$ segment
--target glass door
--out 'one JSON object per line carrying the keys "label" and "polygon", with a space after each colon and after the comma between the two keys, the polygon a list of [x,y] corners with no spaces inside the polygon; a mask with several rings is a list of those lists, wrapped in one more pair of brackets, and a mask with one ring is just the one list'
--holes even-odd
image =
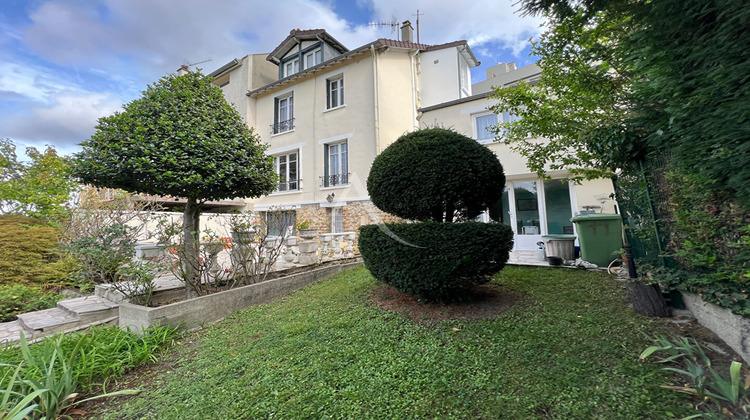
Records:
{"label": "glass door", "polygon": [[516,236],[516,244],[515,248],[521,250],[532,250],[537,249],[536,243],[541,241],[542,229],[542,222],[540,208],[540,196],[537,181],[522,181],[518,182],[513,182],[513,197],[512,201],[515,208],[515,219],[514,224]]}

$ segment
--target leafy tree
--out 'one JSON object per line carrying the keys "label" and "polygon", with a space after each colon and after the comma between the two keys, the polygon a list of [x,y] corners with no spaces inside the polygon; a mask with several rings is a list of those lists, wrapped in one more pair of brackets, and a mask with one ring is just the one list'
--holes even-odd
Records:
{"label": "leafy tree", "polygon": [[498,201],[501,197],[505,182],[503,168],[496,156],[488,148],[465,136],[450,130],[441,128],[429,128],[405,134],[393,143],[374,160],[367,182],[368,191],[374,204],[384,211],[406,219],[425,221],[447,222],[471,220]]}
{"label": "leafy tree", "polygon": [[[497,113],[509,111],[521,118],[513,122],[500,124],[494,131],[527,159],[528,167],[543,178],[548,170],[568,169],[575,179],[593,179],[608,175],[615,169],[627,167],[644,154],[643,131],[633,110],[633,99],[628,89],[634,74],[623,56],[620,39],[632,29],[629,10],[623,2],[610,2],[607,10],[596,10],[597,1],[587,1],[574,7],[563,1],[536,0],[525,2],[526,11],[534,13],[540,8],[551,9],[547,29],[532,46],[532,54],[540,57],[541,79],[534,85],[522,82],[510,87],[496,89],[492,96],[502,101],[491,108]],[[534,138],[544,138],[550,141],[539,141]]]}
{"label": "leafy tree", "polygon": [[65,203],[69,201],[71,193],[77,188],[77,184],[70,176],[70,166],[68,158],[59,156],[53,146],[49,146],[42,152],[32,147],[27,148],[26,155],[30,158],[30,162],[18,162],[16,152],[16,147],[11,139],[0,140],[0,214],[18,214],[42,219],[53,222],[64,216],[66,212]]}
{"label": "leafy tree", "polygon": [[[611,0],[523,0],[522,11],[528,14],[544,14],[549,18],[547,30],[533,46],[532,53],[540,57],[541,81],[533,87],[526,84],[496,90],[496,95],[503,103],[493,108],[497,112],[509,110],[521,116],[521,120],[499,126],[498,133],[529,159],[529,167],[542,175],[546,165],[551,169],[570,169],[581,177],[592,178],[606,174],[609,169],[628,169],[649,153],[660,154],[666,152],[673,154],[673,163],[687,173],[697,173],[730,189],[743,207],[750,208],[750,88],[747,82],[747,64],[750,60],[750,10],[744,3],[731,0],[669,0],[647,1]],[[529,135],[551,139],[547,144],[528,140]]]}
{"label": "leafy tree", "polygon": [[[168,75],[146,89],[141,97],[125,105],[123,111],[100,119],[93,136],[82,143],[83,149],[76,157],[74,172],[82,182],[100,187],[120,188],[129,192],[187,197],[183,220],[183,232],[187,257],[184,265],[188,284],[194,283],[199,252],[199,216],[202,204],[209,200],[218,200],[236,197],[256,197],[273,191],[276,177],[272,168],[272,159],[264,155],[265,147],[233,108],[226,102],[220,89],[212,85],[210,79],[195,71],[182,76]],[[189,290],[189,295],[194,296],[197,292]]]}

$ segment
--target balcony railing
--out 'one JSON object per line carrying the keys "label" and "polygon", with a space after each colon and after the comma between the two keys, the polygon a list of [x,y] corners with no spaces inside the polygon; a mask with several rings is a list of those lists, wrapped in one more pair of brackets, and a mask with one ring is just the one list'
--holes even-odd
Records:
{"label": "balcony railing", "polygon": [[301,180],[292,180],[294,181],[280,182],[278,183],[276,191],[279,192],[294,191],[298,190],[299,186],[299,182],[301,182]]}
{"label": "balcony railing", "polygon": [[294,118],[283,121],[280,121],[276,123],[271,125],[271,130],[272,134],[276,134],[292,130],[294,127]]}
{"label": "balcony railing", "polygon": [[320,187],[331,187],[341,185],[348,185],[348,181],[349,173],[345,174],[338,174],[323,176],[320,177],[321,182]]}

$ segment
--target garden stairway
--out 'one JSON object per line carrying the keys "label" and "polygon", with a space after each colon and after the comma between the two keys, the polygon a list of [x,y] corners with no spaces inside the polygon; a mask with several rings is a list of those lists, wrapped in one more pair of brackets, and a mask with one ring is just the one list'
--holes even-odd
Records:
{"label": "garden stairway", "polygon": [[57,307],[49,309],[21,314],[16,321],[0,323],[0,344],[19,341],[21,330],[29,341],[34,340],[62,332],[69,332],[84,329],[94,325],[106,324],[117,324],[119,309],[117,304],[98,296],[88,296],[84,297],[63,300],[57,303]]}

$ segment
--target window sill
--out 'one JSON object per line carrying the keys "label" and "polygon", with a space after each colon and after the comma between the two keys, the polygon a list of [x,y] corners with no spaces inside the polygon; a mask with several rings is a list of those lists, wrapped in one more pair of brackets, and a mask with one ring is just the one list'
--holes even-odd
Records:
{"label": "window sill", "polygon": [[327,109],[322,112],[325,113],[341,109],[346,107],[346,104],[345,104],[332,108]]}
{"label": "window sill", "polygon": [[293,129],[289,130],[273,134],[270,136],[273,137],[280,136],[286,134],[291,133],[295,131],[296,130]]}
{"label": "window sill", "polygon": [[269,196],[273,196],[290,195],[300,193],[303,191],[300,189],[296,189],[298,190],[280,191],[275,191],[267,195]]}
{"label": "window sill", "polygon": [[347,188],[351,185],[349,184],[339,184],[339,185],[328,187],[319,187],[319,189],[320,191],[336,189]]}

